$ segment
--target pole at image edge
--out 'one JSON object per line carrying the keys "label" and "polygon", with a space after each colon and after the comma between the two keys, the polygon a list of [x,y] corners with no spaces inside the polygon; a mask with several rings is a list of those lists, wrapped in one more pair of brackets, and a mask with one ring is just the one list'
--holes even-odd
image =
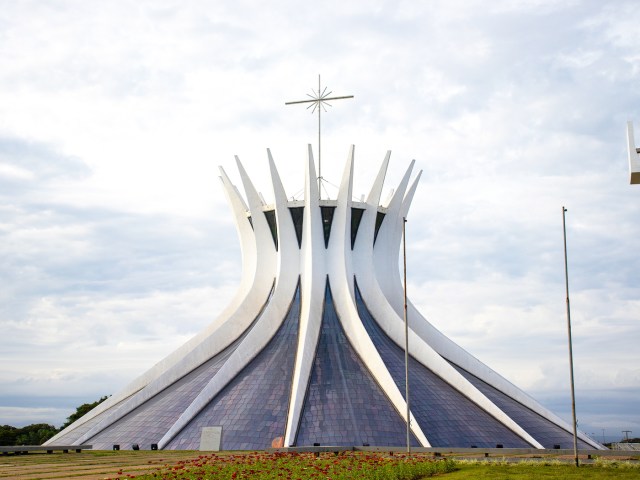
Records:
{"label": "pole at image edge", "polygon": [[406,418],[407,422],[406,435],[406,439],[407,453],[411,454],[410,437],[410,411],[409,388],[409,379],[408,370],[409,360],[408,337],[408,326],[407,303],[407,279],[406,275],[407,271],[406,260],[406,217],[403,217],[403,264],[404,298],[404,312],[405,334],[405,384],[406,406]]}
{"label": "pole at image edge", "polygon": [[576,468],[579,466],[579,462],[577,444],[577,425],[575,401],[574,376],[573,367],[572,338],[571,330],[570,311],[568,272],[567,248],[566,229],[565,214],[567,210],[563,205],[562,209],[563,223],[564,250],[565,272],[566,300],[567,321],[569,353],[570,375],[572,405],[573,437],[574,456]]}

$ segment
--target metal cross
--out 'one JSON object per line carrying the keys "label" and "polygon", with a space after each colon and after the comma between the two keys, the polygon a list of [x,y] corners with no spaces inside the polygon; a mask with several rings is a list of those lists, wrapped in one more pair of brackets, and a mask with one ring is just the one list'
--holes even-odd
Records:
{"label": "metal cross", "polygon": [[306,94],[310,99],[297,101],[285,102],[286,105],[309,103],[307,109],[311,108],[311,113],[314,114],[317,109],[318,115],[318,185],[319,195],[321,199],[321,183],[323,179],[321,173],[321,110],[327,111],[326,106],[333,106],[327,102],[331,100],[336,100],[354,98],[354,95],[342,96],[338,96],[330,97],[332,91],[327,92],[327,87],[325,87],[323,91],[321,87],[320,75],[318,75],[318,90],[316,91],[312,89],[312,94]]}

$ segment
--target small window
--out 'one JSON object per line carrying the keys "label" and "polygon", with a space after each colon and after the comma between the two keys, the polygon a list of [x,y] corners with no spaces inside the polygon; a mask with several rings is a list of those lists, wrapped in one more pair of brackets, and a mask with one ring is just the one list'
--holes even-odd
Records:
{"label": "small window", "polygon": [[379,212],[377,212],[376,222],[374,236],[374,246],[378,235],[379,230],[385,217],[385,213]]}
{"label": "small window", "polygon": [[332,223],[334,212],[336,207],[332,206],[321,206],[321,213],[325,244],[325,248],[327,248],[329,240]]}
{"label": "small window", "polygon": [[353,250],[358,229],[362,219],[363,214],[365,210],[360,208],[351,208],[351,249]]}
{"label": "small window", "polygon": [[263,212],[269,226],[276,249],[276,251],[278,250],[277,229],[276,217],[275,210],[271,210]]}
{"label": "small window", "polygon": [[301,247],[302,234],[303,222],[303,217],[304,207],[290,207],[289,209],[292,219],[299,247]]}

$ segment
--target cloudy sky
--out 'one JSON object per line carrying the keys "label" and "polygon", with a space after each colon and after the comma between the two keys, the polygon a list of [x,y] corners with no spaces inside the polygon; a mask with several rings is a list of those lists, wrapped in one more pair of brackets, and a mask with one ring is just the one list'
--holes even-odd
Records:
{"label": "cloudy sky", "polygon": [[355,99],[337,102],[323,118],[323,175],[336,184],[350,145],[356,144],[356,194],[367,192],[387,149],[393,151],[386,190],[394,187],[412,158],[423,174],[408,222],[409,295],[427,318],[458,343],[566,419],[570,420],[561,207],[566,205],[578,418],[580,429],[616,441],[625,429],[640,435],[640,186],[629,186],[625,131],[627,120],[636,120],[636,137],[640,138],[640,14],[636,1],[331,1],[309,4],[286,0],[267,2],[235,0],[0,1],[0,424],[61,423],[78,405],[115,392],[213,320],[234,292],[239,280],[240,251],[217,171],[221,164],[239,184],[232,155],[238,155],[268,200],[266,147],[271,148],[290,196],[302,188],[306,144],[316,142],[317,122],[302,106],[284,106],[285,101],[300,99],[317,87],[318,73],[335,95],[355,94]]}

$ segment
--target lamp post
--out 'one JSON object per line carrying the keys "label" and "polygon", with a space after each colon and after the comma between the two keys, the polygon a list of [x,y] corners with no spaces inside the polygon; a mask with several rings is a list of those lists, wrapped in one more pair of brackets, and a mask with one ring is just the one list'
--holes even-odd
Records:
{"label": "lamp post", "polygon": [[565,277],[566,295],[566,307],[567,319],[568,341],[569,353],[570,375],[572,406],[573,434],[573,442],[575,464],[578,468],[579,464],[577,445],[577,426],[575,400],[574,379],[573,363],[572,342],[570,312],[569,288],[568,277],[567,244],[565,214],[567,210],[563,205],[562,210],[563,224],[564,246]]}

